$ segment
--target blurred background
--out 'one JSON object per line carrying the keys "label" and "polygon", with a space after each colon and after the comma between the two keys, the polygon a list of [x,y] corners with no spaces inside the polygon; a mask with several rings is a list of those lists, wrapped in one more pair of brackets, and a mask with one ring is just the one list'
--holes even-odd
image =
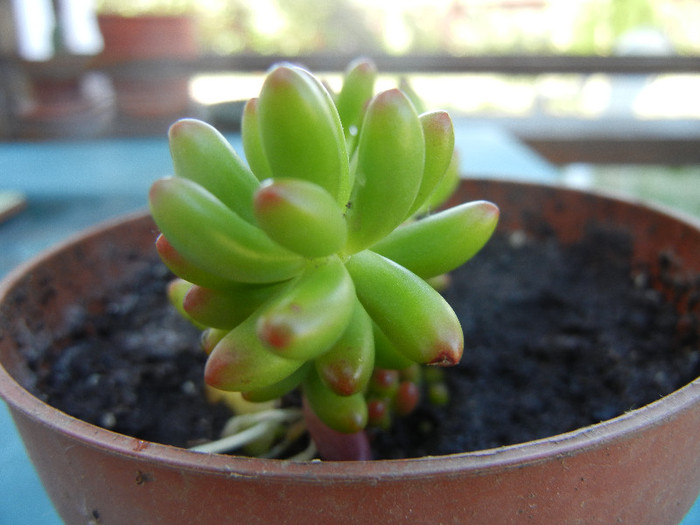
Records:
{"label": "blurred background", "polygon": [[556,167],[566,182],[648,193],[673,206],[700,213],[700,30],[700,0],[295,0],[0,0],[0,141],[39,141],[134,136],[163,136],[172,120],[184,115],[204,118],[224,130],[236,132],[243,100],[257,94],[264,71],[276,60],[298,61],[324,77],[333,88],[347,63],[359,54],[374,58],[383,74],[381,82],[394,86],[398,76],[406,76],[429,107],[447,109],[463,123],[496,125]]}
{"label": "blurred background", "polygon": [[[429,108],[449,110],[453,116],[463,175],[470,177],[501,177],[613,191],[700,217],[700,0],[56,0],[0,0],[0,275],[79,230],[123,213],[144,209],[149,183],[171,171],[166,134],[170,122],[185,116],[202,118],[217,126],[240,152],[239,124],[243,101],[258,94],[265,70],[279,59],[302,63],[337,88],[346,65],[359,54],[373,58],[382,74],[377,88],[393,86],[404,77]],[[0,523],[60,523],[10,423],[6,409],[0,403],[1,471]],[[700,523],[700,500],[682,524]]]}

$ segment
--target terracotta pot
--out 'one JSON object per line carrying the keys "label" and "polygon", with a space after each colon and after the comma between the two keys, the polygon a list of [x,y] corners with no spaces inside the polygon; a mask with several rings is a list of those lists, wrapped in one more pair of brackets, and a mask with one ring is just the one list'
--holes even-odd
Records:
{"label": "terracotta pot", "polygon": [[[134,118],[148,122],[158,118],[171,121],[176,118],[188,115],[192,110],[192,103],[189,92],[189,75],[178,65],[179,61],[197,58],[199,51],[195,20],[189,15],[169,16],[141,16],[127,17],[115,15],[99,15],[98,23],[104,42],[104,49],[97,59],[97,64],[109,70],[115,91],[118,110],[127,121],[122,125],[126,127]],[[159,120],[156,128],[164,126]]]}
{"label": "terracotta pot", "polygon": [[106,130],[114,116],[114,98],[105,87],[104,78],[98,73],[86,70],[93,57],[86,55],[61,55],[46,61],[22,61],[21,66],[26,82],[26,89],[23,102],[17,104],[16,113],[17,136],[24,138],[57,138],[98,136]]}
{"label": "terracotta pot", "polygon": [[[5,280],[0,291],[0,360],[6,371],[0,370],[0,394],[6,399],[30,455],[60,515],[68,523],[288,523],[446,523],[492,524],[511,523],[623,523],[657,525],[679,523],[700,490],[700,379],[651,404],[603,423],[550,438],[497,449],[432,458],[362,462],[289,462],[196,453],[115,434],[73,418],[42,403],[20,385],[31,385],[32,376],[25,359],[33,346],[61,336],[80,317],[76,312],[93,304],[90,298],[102,295],[153,259],[154,225],[147,216],[131,217],[63,246],[14,272]],[[461,185],[458,198],[485,198],[500,204],[502,211],[501,229],[541,228],[545,218],[562,240],[575,240],[589,222],[611,223],[634,231],[634,258],[655,267],[658,251],[672,249],[685,264],[684,271],[700,274],[700,225],[636,205],[604,197],[534,185],[470,180]]]}
{"label": "terracotta pot", "polygon": [[104,43],[104,49],[101,58],[104,62],[113,63],[126,62],[134,60],[179,58],[186,59],[195,58],[199,52],[195,23],[193,17],[186,15],[177,15],[167,16],[147,15],[127,17],[118,15],[112,15],[100,14],[98,18],[98,24]]}

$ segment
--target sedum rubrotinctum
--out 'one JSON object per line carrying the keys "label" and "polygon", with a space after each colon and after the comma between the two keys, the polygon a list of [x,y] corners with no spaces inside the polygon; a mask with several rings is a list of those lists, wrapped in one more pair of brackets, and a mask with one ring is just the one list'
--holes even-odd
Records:
{"label": "sedum rubrotinctum", "polygon": [[246,164],[219,132],[201,121],[186,118],[171,125],[169,139],[175,175],[155,181],[149,193],[150,210],[161,233],[155,245],[163,261],[179,278],[170,285],[170,294],[185,315],[205,329],[202,340],[207,355],[205,382],[216,389],[240,392],[251,401],[272,400],[300,386],[306,403],[325,425],[344,434],[361,431],[370,419],[381,420],[384,407],[368,405],[371,378],[418,364],[443,366],[457,364],[463,352],[463,332],[453,309],[426,280],[453,270],[475,254],[491,236],[498,219],[498,207],[486,201],[468,202],[434,214],[429,212],[454,184],[456,171],[452,120],[444,110],[419,114],[407,95],[395,88],[373,95],[376,72],[371,62],[359,60],[349,66],[341,89],[335,96],[306,69],[286,64],[274,66],[267,74],[258,97],[248,101],[243,113],[242,138]]}

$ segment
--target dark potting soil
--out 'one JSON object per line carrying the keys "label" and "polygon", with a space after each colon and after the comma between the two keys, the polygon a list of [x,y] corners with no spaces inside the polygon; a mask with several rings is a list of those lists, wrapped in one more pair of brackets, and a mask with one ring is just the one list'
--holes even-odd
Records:
{"label": "dark potting soil", "polygon": [[203,370],[206,356],[199,347],[199,331],[177,314],[165,298],[165,287],[172,277],[162,264],[156,263],[150,266],[124,289],[105,299],[105,305],[89,308],[102,313],[88,316],[80,323],[80,331],[65,339],[65,348],[45,354],[46,361],[36,366],[38,394],[49,404],[73,416],[99,426],[140,439],[183,447],[218,438],[221,430],[232,413],[223,404],[209,404],[204,393]]}
{"label": "dark potting soil", "polygon": [[[452,286],[444,294],[461,319],[465,333],[465,351],[461,364],[445,371],[451,402],[442,408],[422,403],[413,415],[398,421],[390,431],[372,434],[375,458],[388,458],[446,454],[502,446],[553,435],[596,423],[642,406],[685,385],[700,375],[700,343],[698,319],[678,316],[673,305],[654,289],[643,268],[630,268],[628,237],[618,232],[591,231],[581,243],[562,248],[553,238],[533,239],[517,234],[495,237],[480,254],[452,275]],[[109,299],[105,315],[95,316],[63,351],[37,364],[39,395],[54,406],[86,421],[141,439],[181,446],[215,438],[229,415],[227,408],[204,401],[202,378],[204,356],[198,346],[199,333],[176,315],[162,295],[169,274],[156,264],[128,291]],[[696,275],[691,283],[681,283],[677,295],[684,301],[700,301],[700,281]],[[670,269],[673,257],[665,256]]]}

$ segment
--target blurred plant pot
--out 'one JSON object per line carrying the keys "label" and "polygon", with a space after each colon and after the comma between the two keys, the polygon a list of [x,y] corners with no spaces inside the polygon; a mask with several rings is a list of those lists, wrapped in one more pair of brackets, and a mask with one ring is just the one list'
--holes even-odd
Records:
{"label": "blurred plant pot", "polygon": [[129,17],[116,15],[98,15],[98,23],[104,42],[104,49],[97,59],[97,65],[109,72],[115,92],[119,117],[124,121],[119,127],[128,130],[130,126],[148,126],[159,131],[175,119],[184,116],[192,116],[193,106],[189,91],[189,75],[181,62],[196,58],[199,53],[196,23],[193,17],[186,15],[158,16],[154,15]]}
{"label": "blurred plant pot", "polygon": [[[43,403],[28,392],[34,376],[26,363],[34,345],[62,338],[79,310],[128,280],[138,269],[157,260],[153,247],[155,228],[149,217],[140,214],[95,230],[44,255],[13,272],[0,287],[0,393],[7,402],[31,458],[58,511],[67,523],[258,523],[468,523],[472,524],[529,523],[628,523],[654,525],[678,523],[698,496],[700,479],[700,379],[651,404],[605,422],[554,437],[496,449],[429,458],[359,462],[293,462],[196,453],[120,435],[77,420]],[[671,249],[684,264],[684,271],[700,275],[700,225],[648,207],[593,194],[545,186],[489,181],[464,181],[455,197],[461,201],[477,196],[499,203],[502,211],[500,227],[504,232],[540,228],[544,220],[563,242],[576,240],[591,221],[628,229],[633,237],[633,259],[657,269],[659,251]],[[694,316],[700,315],[697,304],[687,303]]]}
{"label": "blurred plant pot", "polygon": [[74,55],[64,54],[45,61],[21,61],[21,69],[26,86],[26,90],[16,110],[18,123],[18,136],[25,138],[48,138],[89,137],[99,135],[107,129],[114,117],[114,101],[103,74],[87,70],[94,57],[90,55]]}

